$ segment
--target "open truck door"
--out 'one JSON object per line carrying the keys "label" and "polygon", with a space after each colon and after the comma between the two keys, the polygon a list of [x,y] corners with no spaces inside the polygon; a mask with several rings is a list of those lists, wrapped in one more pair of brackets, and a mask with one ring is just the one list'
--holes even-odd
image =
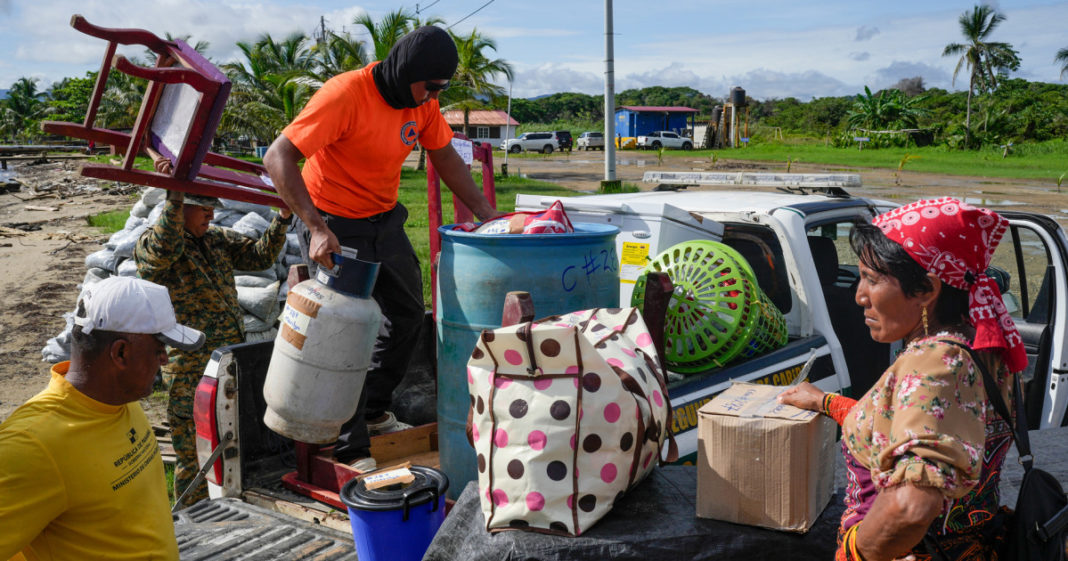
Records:
{"label": "open truck door", "polygon": [[1059,224],[1047,216],[1027,212],[1002,211],[998,212],[1010,221],[1010,227],[999,245],[991,262],[993,271],[989,271],[1003,287],[1003,298],[1024,341],[1028,358],[1028,368],[1023,372],[1025,408],[1031,429],[1056,427],[1067,424],[1066,407],[1068,403],[1068,297],[1068,239]]}

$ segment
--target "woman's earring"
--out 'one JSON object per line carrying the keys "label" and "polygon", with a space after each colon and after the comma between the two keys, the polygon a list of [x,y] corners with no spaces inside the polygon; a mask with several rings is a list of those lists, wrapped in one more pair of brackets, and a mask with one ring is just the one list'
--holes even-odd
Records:
{"label": "woman's earring", "polygon": [[928,315],[926,305],[922,309],[922,316],[921,314],[922,321],[925,337],[929,337],[928,328]]}

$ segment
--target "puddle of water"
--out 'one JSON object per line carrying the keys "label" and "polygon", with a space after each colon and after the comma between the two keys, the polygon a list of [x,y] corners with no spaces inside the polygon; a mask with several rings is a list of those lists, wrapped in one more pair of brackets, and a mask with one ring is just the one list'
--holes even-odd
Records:
{"label": "puddle of water", "polygon": [[11,169],[6,170],[0,170],[0,183],[5,183],[15,178],[17,174]]}
{"label": "puddle of water", "polygon": [[1017,201],[1009,200],[990,199],[979,197],[965,197],[962,201],[968,204],[976,206],[1014,206],[1023,205],[1027,203]]}

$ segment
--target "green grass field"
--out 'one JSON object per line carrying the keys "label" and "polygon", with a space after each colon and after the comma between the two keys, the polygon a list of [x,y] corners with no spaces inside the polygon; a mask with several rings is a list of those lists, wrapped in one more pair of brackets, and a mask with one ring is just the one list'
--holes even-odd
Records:
{"label": "green grass field", "polygon": [[830,165],[838,165],[849,168],[858,167],[896,170],[903,157],[907,154],[918,157],[907,162],[904,169],[908,171],[957,175],[1030,179],[1046,179],[1055,182],[1059,176],[1068,170],[1068,141],[1059,140],[1036,144],[1023,144],[1014,146],[1007,157],[1002,157],[1002,148],[989,148],[976,151],[950,150],[943,147],[865,149],[835,148],[817,140],[756,143],[746,148],[713,150],[699,150],[686,153],[679,151],[664,151],[665,162],[678,158],[711,160],[714,152],[719,159],[762,161],[782,164],[782,171],[786,170],[787,162]]}
{"label": "green grass field", "polygon": [[[427,197],[427,184],[425,172],[403,169],[401,178],[399,198],[401,203],[408,209],[409,217],[405,226],[405,230],[416,252],[422,268],[424,301],[428,306],[431,301],[429,242],[429,221]],[[512,176],[506,178],[496,177],[495,182],[497,205],[502,212],[510,212],[514,210],[515,195],[519,193],[553,196],[575,196],[575,191],[553,184]],[[442,220],[445,225],[453,222],[453,208],[451,192],[442,183]],[[477,185],[481,186],[481,174],[475,173],[474,178]]]}
{"label": "green grass field", "polygon": [[86,217],[88,224],[101,229],[103,233],[110,234],[119,231],[123,229],[130,213],[129,209],[109,211],[93,215]]}

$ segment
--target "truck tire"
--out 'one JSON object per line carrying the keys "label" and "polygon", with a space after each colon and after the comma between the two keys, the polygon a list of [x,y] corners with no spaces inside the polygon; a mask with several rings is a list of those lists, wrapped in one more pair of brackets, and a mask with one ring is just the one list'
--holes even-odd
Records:
{"label": "truck tire", "polygon": [[552,145],[545,145],[542,150],[543,155],[544,154],[550,154],[554,151]]}
{"label": "truck tire", "polygon": [[513,154],[520,153],[522,150],[521,146],[517,144],[510,146],[508,151]]}
{"label": "truck tire", "polygon": [[658,141],[654,141],[651,145],[652,150],[658,150],[661,148],[662,144]]}
{"label": "truck tire", "polygon": [[692,150],[693,146],[692,143],[688,142],[686,142],[682,145],[682,149],[685,150]]}

